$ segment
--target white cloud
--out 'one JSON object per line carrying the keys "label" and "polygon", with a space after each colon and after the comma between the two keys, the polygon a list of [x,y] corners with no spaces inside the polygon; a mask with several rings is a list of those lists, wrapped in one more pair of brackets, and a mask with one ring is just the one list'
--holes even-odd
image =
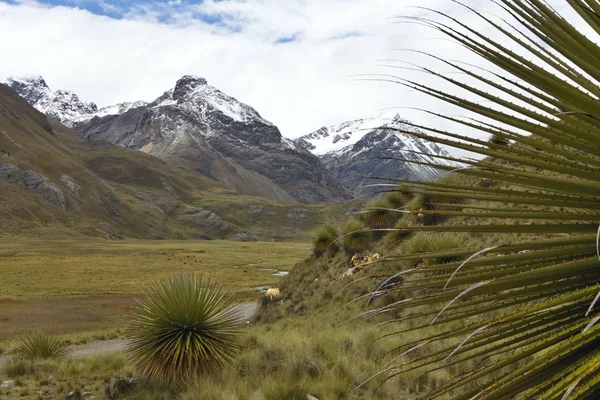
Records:
{"label": "white cloud", "polygon": [[[400,15],[432,15],[424,10],[406,7],[412,5],[435,8],[452,14],[476,29],[484,29],[484,22],[449,0],[208,0],[194,6],[182,1],[159,2],[130,6],[119,20],[93,14],[77,8],[44,6],[30,1],[15,6],[0,1],[0,81],[11,75],[42,74],[53,89],[63,88],[75,91],[84,100],[97,102],[101,106],[128,100],[152,100],[174,85],[175,81],[186,73],[205,77],[211,84],[255,108],[266,118],[278,125],[285,136],[294,137],[310,132],[322,126],[350,119],[370,117],[386,107],[414,107],[431,108],[431,99],[392,83],[359,81],[352,77],[357,74],[390,73],[429,83],[433,78],[413,71],[385,68],[379,60],[394,58],[428,65],[433,61],[421,55],[397,50],[409,48],[431,52],[443,58],[479,63],[476,58],[457,45],[441,39],[442,35],[420,25],[401,23],[389,17]],[[468,4],[481,10],[498,12],[490,0],[467,0]],[[430,123],[431,119],[418,112],[402,109],[400,113],[407,118],[422,123]],[[105,0],[97,3],[110,12],[121,10],[122,4]],[[457,112],[441,104],[436,109],[444,113]],[[278,44],[278,39],[295,38],[288,43]],[[202,22],[208,18],[218,24]]]}

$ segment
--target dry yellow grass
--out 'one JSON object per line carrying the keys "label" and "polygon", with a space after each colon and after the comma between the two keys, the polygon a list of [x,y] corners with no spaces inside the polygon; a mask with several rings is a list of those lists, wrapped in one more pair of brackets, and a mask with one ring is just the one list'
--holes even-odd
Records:
{"label": "dry yellow grass", "polygon": [[0,268],[2,275],[0,282],[0,342],[10,341],[26,331],[39,330],[57,334],[78,334],[84,332],[114,330],[124,322],[129,308],[144,285],[175,273],[190,272],[204,275],[223,284],[242,301],[258,297],[257,286],[274,286],[281,278],[272,274],[280,270],[288,270],[307,255],[310,247],[310,243],[270,243],[260,242],[244,243],[228,241],[156,241],[130,240],[114,242],[95,239],[61,240],[18,239],[0,238]]}

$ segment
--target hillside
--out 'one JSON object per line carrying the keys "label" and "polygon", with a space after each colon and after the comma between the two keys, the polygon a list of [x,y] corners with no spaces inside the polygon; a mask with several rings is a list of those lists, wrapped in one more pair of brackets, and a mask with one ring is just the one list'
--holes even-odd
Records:
{"label": "hillside", "polygon": [[328,206],[307,206],[287,205],[257,197],[245,196],[195,172],[173,166],[151,155],[127,149],[101,141],[89,141],[67,127],[37,111],[7,86],[0,84],[0,234],[55,232],[66,234],[76,233],[115,239],[125,236],[139,238],[215,238],[236,237],[241,240],[284,240],[308,236],[308,232],[328,213]]}
{"label": "hillside", "polygon": [[256,110],[208,84],[204,78],[185,75],[174,86],[149,104],[140,101],[99,108],[94,103],[82,102],[76,94],[62,90],[52,91],[42,77],[22,78],[11,78],[7,83],[38,110],[72,127],[85,137],[94,141],[107,141],[120,146],[142,151],[162,159],[171,165],[196,171],[230,189],[243,194],[262,197],[286,203],[304,203],[308,204],[348,200],[352,197],[321,163],[317,157],[283,137],[276,126],[262,117]]}

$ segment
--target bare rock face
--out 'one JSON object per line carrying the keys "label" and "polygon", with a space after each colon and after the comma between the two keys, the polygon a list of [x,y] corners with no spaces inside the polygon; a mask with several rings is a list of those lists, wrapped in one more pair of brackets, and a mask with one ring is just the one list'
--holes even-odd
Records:
{"label": "bare rock face", "polygon": [[384,112],[375,118],[350,121],[337,125],[325,127],[295,140],[296,144],[317,155],[328,170],[343,183],[346,188],[358,195],[374,196],[389,188],[375,185],[391,183],[386,178],[396,178],[412,180],[425,180],[439,176],[440,171],[426,164],[433,164],[456,167],[461,165],[445,158],[451,156],[445,149],[433,142],[416,137],[409,133],[419,133],[410,123],[394,113]]}
{"label": "bare rock face", "polygon": [[5,83],[14,90],[30,104],[39,111],[54,118],[67,126],[71,127],[79,123],[87,121],[97,116],[101,117],[109,115],[122,114],[130,109],[146,105],[146,103],[141,101],[137,102],[127,102],[105,107],[99,109],[95,103],[91,102],[86,102],[80,99],[77,94],[67,90],[51,90],[44,79],[39,76],[23,77],[22,78],[10,77]]}
{"label": "bare rock face", "polygon": [[178,217],[177,221],[185,224],[192,225],[200,231],[202,235],[208,238],[223,238],[238,231],[238,228],[234,225],[222,220],[217,214],[211,211],[200,208],[190,208],[185,210],[184,214]]}
{"label": "bare rock face", "polygon": [[243,233],[239,233],[232,237],[233,242],[234,241],[247,242],[252,242],[260,240],[259,239],[259,234],[255,232],[241,232]]}
{"label": "bare rock face", "polygon": [[79,184],[72,178],[69,175],[63,174],[60,179],[62,183],[64,183],[75,196],[80,199],[81,197],[81,189]]}
{"label": "bare rock face", "polygon": [[34,171],[23,171],[13,164],[5,163],[0,163],[0,178],[10,183],[18,185],[39,195],[46,200],[58,207],[64,209],[66,208],[66,198],[60,189],[53,184],[49,182],[47,178],[40,174]]}
{"label": "bare rock face", "polygon": [[184,76],[169,90],[150,104],[130,110],[122,114],[95,118],[74,127],[79,133],[92,140],[103,140],[152,154],[168,162],[195,170],[244,193],[266,197],[287,202],[313,203],[339,200],[351,198],[341,185],[323,166],[314,155],[282,136],[278,128],[264,118],[253,108],[209,85],[205,79],[192,76]]}

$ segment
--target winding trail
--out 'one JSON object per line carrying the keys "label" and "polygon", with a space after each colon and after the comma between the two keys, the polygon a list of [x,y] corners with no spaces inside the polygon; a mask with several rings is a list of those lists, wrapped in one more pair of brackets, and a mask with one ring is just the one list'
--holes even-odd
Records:
{"label": "winding trail", "polygon": [[[127,341],[123,339],[115,339],[109,340],[92,342],[87,344],[77,345],[70,347],[68,355],[74,358],[87,358],[102,354],[120,351],[124,350],[127,344]],[[256,309],[256,302],[249,302],[247,303],[241,303],[234,306],[238,313],[240,321],[247,321],[254,313]],[[5,363],[13,356],[8,355],[0,357],[0,369],[4,367]]]}

